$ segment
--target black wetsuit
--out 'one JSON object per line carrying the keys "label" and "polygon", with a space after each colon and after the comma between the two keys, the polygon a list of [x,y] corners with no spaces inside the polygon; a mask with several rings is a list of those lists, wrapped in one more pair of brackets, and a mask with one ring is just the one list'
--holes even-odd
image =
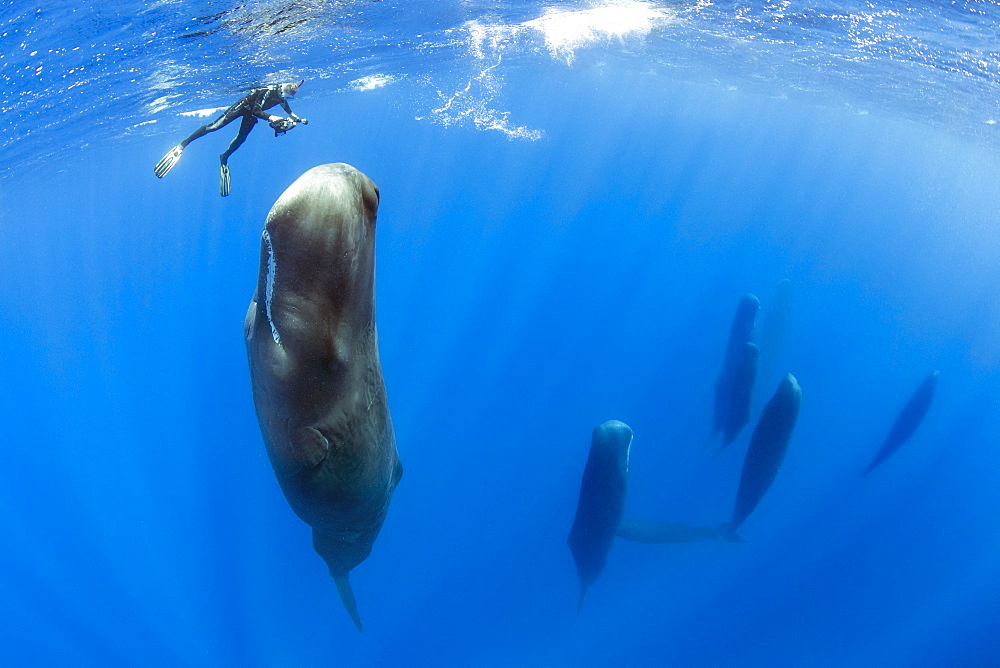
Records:
{"label": "black wetsuit", "polygon": [[265,111],[279,105],[294,121],[299,119],[291,110],[286,100],[280,93],[280,84],[263,88],[255,89],[234,103],[212,122],[201,127],[180,143],[182,150],[191,142],[209,133],[220,129],[242,116],[239,132],[225,152],[220,155],[221,165],[227,165],[229,156],[243,144],[258,119],[267,120],[272,116]]}

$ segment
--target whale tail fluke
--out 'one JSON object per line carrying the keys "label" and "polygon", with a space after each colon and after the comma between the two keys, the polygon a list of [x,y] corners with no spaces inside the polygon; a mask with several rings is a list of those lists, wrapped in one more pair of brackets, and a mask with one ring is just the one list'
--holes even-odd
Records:
{"label": "whale tail fluke", "polygon": [[742,543],[746,542],[736,531],[730,522],[719,524],[716,528],[718,539],[723,542]]}
{"label": "whale tail fluke", "polygon": [[334,575],[333,577],[337,587],[338,592],[346,609],[359,631],[363,633],[363,629],[352,588],[349,581],[349,574],[345,573],[342,575]]}

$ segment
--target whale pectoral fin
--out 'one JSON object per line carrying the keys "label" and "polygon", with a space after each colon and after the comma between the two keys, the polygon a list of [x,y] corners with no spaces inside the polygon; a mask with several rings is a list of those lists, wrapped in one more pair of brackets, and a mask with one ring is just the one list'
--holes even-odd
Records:
{"label": "whale pectoral fin", "polygon": [[345,608],[359,631],[363,633],[363,629],[352,588],[349,581],[349,574],[345,573],[342,575],[335,575],[333,576],[337,589]]}
{"label": "whale pectoral fin", "polygon": [[317,466],[325,459],[329,452],[330,446],[329,442],[321,432],[313,427],[303,427],[295,428],[286,422],[286,431],[285,438],[278,438],[267,446],[273,465],[285,475],[294,475]]}
{"label": "whale pectoral fin", "polygon": [[244,326],[244,340],[248,342],[255,325],[257,305],[256,294],[251,301],[245,317]]}
{"label": "whale pectoral fin", "polygon": [[393,491],[401,479],[403,472],[403,468],[401,463],[397,457],[393,469],[392,480],[391,484]]}
{"label": "whale pectoral fin", "polygon": [[304,469],[310,469],[321,463],[326,457],[330,448],[329,441],[320,431],[313,427],[304,427],[297,430],[290,442],[291,448],[290,456],[294,463]]}

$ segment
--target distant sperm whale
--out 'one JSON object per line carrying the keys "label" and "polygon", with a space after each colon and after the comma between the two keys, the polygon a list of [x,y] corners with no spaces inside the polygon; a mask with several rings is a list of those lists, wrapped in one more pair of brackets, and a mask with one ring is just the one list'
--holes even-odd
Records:
{"label": "distant sperm whale", "polygon": [[752,435],[744,461],[732,517],[728,529],[735,532],[753,511],[773,482],[782,463],[797,419],[801,400],[801,390],[794,376],[787,374],[780,384],[774,395],[764,408]]}
{"label": "distant sperm whale", "polygon": [[626,496],[630,446],[633,435],[631,428],[623,422],[610,420],[593,429],[591,448],[583,474],[577,510],[568,540],[568,544],[576,565],[581,586],[578,608],[582,606],[586,592],[603,570],[610,549],[623,516]]}
{"label": "distant sperm whale", "polygon": [[879,466],[910,438],[923,420],[931,404],[935,391],[940,371],[933,371],[923,381],[902,409],[880,449],[868,467],[863,471],[862,475],[866,475]]}
{"label": "distant sperm whale", "polygon": [[751,293],[740,298],[733,320],[722,366],[716,380],[712,435],[722,434],[721,450],[734,441],[749,420],[753,384],[756,377],[759,351],[753,343],[755,323],[760,301]]}
{"label": "distant sperm whale", "polygon": [[626,518],[620,523],[617,534],[619,538],[631,541],[649,544],[665,544],[695,542],[706,540],[715,540],[723,542],[745,542],[735,532],[729,531],[728,523],[715,527],[700,527],[677,523],[630,519]]}
{"label": "distant sperm whale", "polygon": [[326,562],[345,607],[358,629],[362,629],[348,573],[368,557],[386,516],[392,494],[402,474],[379,359],[375,321],[375,226],[380,192],[368,177],[347,164],[326,164],[307,171],[282,194],[269,212],[262,237],[257,287],[246,316],[244,328],[254,402],[266,450],[280,486],[293,511],[313,529],[313,547]]}
{"label": "distant sperm whale", "polygon": [[730,379],[728,415],[722,428],[722,441],[716,455],[735,440],[750,420],[753,391],[757,375],[760,349],[752,342],[745,342],[741,350],[742,354],[737,361]]}

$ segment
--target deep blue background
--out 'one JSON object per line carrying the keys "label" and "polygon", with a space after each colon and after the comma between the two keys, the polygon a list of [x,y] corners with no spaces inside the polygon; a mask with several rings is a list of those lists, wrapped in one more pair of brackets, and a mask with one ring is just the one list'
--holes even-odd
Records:
{"label": "deep blue background", "polygon": [[[0,646],[11,663],[514,665],[655,665],[663,663],[769,665],[988,665],[1000,662],[1000,518],[997,391],[1000,367],[997,154],[915,123],[610,68],[553,68],[511,73],[505,101],[520,123],[546,130],[539,142],[513,142],[498,134],[419,122],[396,100],[406,83],[367,93],[303,94],[293,107],[313,122],[275,140],[261,127],[232,159],[233,195],[219,198],[216,158],[236,128],[200,139],[162,182],[151,175],[154,161],[199,122],[184,118],[152,138],[102,143],[0,181],[3,278],[0,294],[0,420],[4,426],[0,493]],[[268,467],[252,407],[242,337],[242,319],[256,280],[260,231],[270,204],[303,170],[334,160],[352,163],[380,185],[377,304],[382,359],[404,474],[372,556],[351,574],[366,633],[356,634],[303,524],[288,509]],[[705,453],[712,390],[736,299],[751,290],[767,308],[782,278],[794,284],[789,326],[772,374],[761,380],[759,405],[789,370],[803,386],[803,407],[787,459],[771,491],[741,531],[748,543],[651,546],[619,542],[577,617],[577,583],[566,541],[593,426],[618,418],[634,428],[628,512],[631,516],[712,526],[729,518],[748,431],[716,460]],[[909,394],[932,368],[942,370],[937,399],[918,435],[866,481],[859,475]]]}

